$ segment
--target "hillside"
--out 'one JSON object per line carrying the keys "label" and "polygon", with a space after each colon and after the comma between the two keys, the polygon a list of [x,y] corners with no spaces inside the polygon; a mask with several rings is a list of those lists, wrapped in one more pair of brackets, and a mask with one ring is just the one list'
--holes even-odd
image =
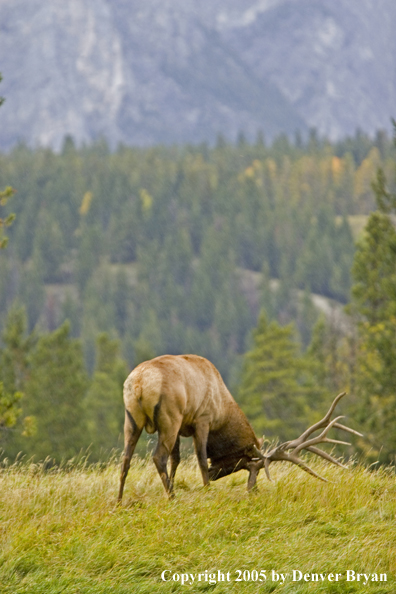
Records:
{"label": "hillside", "polygon": [[170,1],[148,0],[143,4],[134,0],[76,0],[66,3],[54,0],[49,7],[38,0],[3,0],[0,4],[0,51],[3,80],[1,93],[7,100],[0,113],[0,148],[8,149],[20,141],[60,149],[65,135],[72,135],[79,144],[105,136],[114,148],[119,142],[144,146],[161,143],[214,141],[219,132],[234,141],[241,130],[252,140],[260,129],[268,140],[283,131],[293,136],[297,129],[305,134],[312,127],[334,140],[361,129],[373,135],[380,128],[389,129],[396,99],[396,86],[391,74],[395,68],[395,42],[396,8],[393,0],[251,0],[242,3],[228,0]]}
{"label": "hillside", "polygon": [[[135,364],[143,354],[197,352],[211,359],[227,379],[238,356],[244,352],[261,307],[283,324],[295,321],[306,347],[316,318],[308,299],[301,308],[295,290],[347,303],[354,246],[350,224],[368,213],[374,203],[370,183],[379,163],[389,170],[391,145],[377,146],[362,136],[351,146],[357,151],[365,150],[361,162],[341,146],[309,143],[303,148],[279,141],[268,147],[258,143],[195,148],[120,149],[112,154],[102,142],[78,150],[69,139],[61,154],[22,147],[0,157],[0,187],[10,184],[18,190],[10,205],[17,217],[9,232],[9,247],[0,256],[0,310],[3,314],[2,328],[13,303],[25,304],[29,331],[37,325],[42,329],[53,330],[69,318],[74,336],[81,336],[89,370],[93,370],[96,336],[105,331],[119,338],[129,366]],[[320,309],[327,308],[325,300],[316,300]]]}
{"label": "hillside", "polygon": [[[11,460],[21,451],[40,456],[69,457],[92,444],[92,460],[100,460],[109,449],[119,446],[123,415],[121,389],[129,369],[143,361],[162,354],[194,353],[209,358],[262,433],[288,440],[296,420],[305,426],[316,408],[323,408],[326,399],[344,390],[351,393],[350,408],[361,402],[351,389],[358,375],[354,334],[338,314],[349,298],[355,249],[354,241],[374,204],[371,181],[380,164],[387,175],[392,172],[394,149],[390,143],[373,141],[362,135],[335,145],[312,138],[303,146],[279,139],[271,145],[221,142],[216,147],[158,147],[147,149],[121,147],[113,153],[103,141],[79,148],[68,138],[59,154],[47,149],[32,150],[22,145],[0,156],[0,188],[9,184],[18,190],[1,213],[16,212],[14,224],[5,230],[10,242],[0,255],[0,399],[3,407],[1,443]],[[266,412],[272,423],[268,434],[260,403],[250,410],[251,395],[239,390],[249,354],[274,366],[282,408]],[[375,461],[389,432],[370,431],[368,446]],[[274,385],[270,375],[254,385],[270,385],[269,398],[273,398]],[[299,402],[299,415],[290,414],[290,402]],[[328,315],[329,324],[318,318],[317,307]],[[390,446],[381,460],[393,461]],[[267,351],[254,347],[257,338]],[[390,236],[394,228],[385,220]],[[57,406],[66,405],[61,416]]]}
{"label": "hillside", "polygon": [[[322,464],[314,467],[329,479],[330,483],[320,483],[297,468],[279,465],[274,468],[272,484],[260,475],[258,491],[248,496],[245,490],[246,474],[239,473],[215,483],[206,491],[202,490],[197,465],[189,459],[182,463],[176,482],[177,497],[170,503],[165,497],[153,463],[136,460],[128,477],[124,508],[114,508],[119,469],[113,465],[103,468],[79,464],[66,464],[63,469],[44,471],[41,465],[20,463],[11,467],[3,466],[0,472],[0,519],[3,531],[0,543],[0,577],[3,593],[35,594],[68,592],[79,594],[121,594],[161,592],[262,592],[346,594],[360,592],[388,594],[395,589],[396,493],[393,469],[368,470],[352,465],[348,471]],[[354,572],[355,581],[347,581],[347,570]],[[357,573],[367,574],[368,584],[363,576],[357,581]],[[286,574],[284,586],[281,582],[280,574]],[[178,581],[173,581],[172,574],[178,574]]]}

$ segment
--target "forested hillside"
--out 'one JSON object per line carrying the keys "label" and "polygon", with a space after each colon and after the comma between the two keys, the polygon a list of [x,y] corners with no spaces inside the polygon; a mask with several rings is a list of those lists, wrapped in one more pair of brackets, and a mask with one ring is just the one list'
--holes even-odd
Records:
{"label": "forested hillside", "polygon": [[[157,147],[148,149],[120,147],[112,153],[104,141],[79,149],[67,138],[59,155],[48,149],[33,150],[21,145],[0,157],[0,189],[11,185],[17,192],[4,210],[16,212],[15,223],[8,229],[9,244],[0,254],[0,302],[2,341],[0,368],[4,403],[13,393],[23,393],[18,405],[19,430],[4,429],[13,422],[1,418],[3,442],[12,454],[29,449],[40,456],[68,456],[93,442],[95,451],[115,445],[122,426],[121,384],[130,367],[157,354],[191,352],[210,358],[233,388],[239,383],[242,355],[252,347],[251,332],[263,307],[267,319],[284,325],[294,321],[296,330],[290,329],[287,339],[318,355],[319,325],[311,344],[312,330],[318,315],[309,298],[311,291],[345,304],[349,301],[355,240],[376,203],[371,185],[379,165],[391,179],[395,160],[394,147],[384,134],[378,134],[374,141],[361,134],[337,144],[319,141],[313,132],[305,145],[298,136],[293,144],[281,136],[268,147],[260,135],[253,146],[241,135],[236,146],[219,137],[216,146]],[[300,385],[307,385],[307,367],[297,365],[301,380],[293,376]],[[337,386],[322,369],[324,386],[330,392]],[[310,376],[311,385],[319,377],[317,368]],[[69,422],[75,437],[64,435]],[[258,428],[267,426],[259,420]]]}

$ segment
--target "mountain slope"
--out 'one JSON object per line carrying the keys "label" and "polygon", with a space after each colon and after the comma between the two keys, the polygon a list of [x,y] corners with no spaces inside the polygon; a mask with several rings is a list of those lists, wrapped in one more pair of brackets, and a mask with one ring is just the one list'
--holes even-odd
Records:
{"label": "mountain slope", "polygon": [[0,148],[7,149],[22,140],[59,149],[66,134],[70,134],[80,143],[105,135],[114,147],[118,142],[142,145],[158,143],[213,141],[219,131],[233,140],[241,129],[252,139],[260,128],[269,139],[283,131],[292,134],[298,129],[303,131],[312,126],[333,139],[353,133],[358,126],[370,133],[388,126],[396,102],[395,45],[396,5],[390,0],[252,0],[241,3],[236,0],[147,0],[144,4],[135,0],[53,0],[50,4],[35,0],[0,0],[0,69],[4,78],[0,92],[8,99],[0,112]]}

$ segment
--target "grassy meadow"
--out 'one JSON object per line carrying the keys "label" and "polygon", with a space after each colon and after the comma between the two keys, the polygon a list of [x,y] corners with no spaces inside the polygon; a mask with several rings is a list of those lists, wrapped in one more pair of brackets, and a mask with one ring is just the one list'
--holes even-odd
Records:
{"label": "grassy meadow", "polygon": [[[317,481],[299,469],[285,464],[271,465],[273,483],[267,482],[263,471],[259,478],[257,491],[249,495],[245,491],[247,472],[242,472],[218,481],[204,491],[195,461],[191,458],[182,462],[177,475],[175,500],[168,501],[157,473],[151,460],[134,459],[127,481],[123,507],[115,507],[119,470],[118,465],[113,463],[100,467],[81,462],[47,470],[40,464],[18,463],[2,466],[0,473],[0,592],[35,594],[122,594],[162,592],[266,592],[299,593],[396,592],[396,483],[394,469],[367,469],[355,464],[346,471],[319,461],[312,466],[328,479],[328,484]],[[307,574],[341,573],[338,581],[328,581],[292,581],[292,570]],[[346,581],[346,570],[369,574],[387,574],[387,581]],[[284,584],[273,580],[272,571],[287,574]],[[181,574],[194,574],[194,583],[181,584]],[[218,581],[218,571],[229,577],[230,581]],[[260,581],[260,570],[266,570],[266,580]],[[167,570],[166,581],[161,580],[161,573]],[[179,574],[179,582],[172,579],[172,574]]]}

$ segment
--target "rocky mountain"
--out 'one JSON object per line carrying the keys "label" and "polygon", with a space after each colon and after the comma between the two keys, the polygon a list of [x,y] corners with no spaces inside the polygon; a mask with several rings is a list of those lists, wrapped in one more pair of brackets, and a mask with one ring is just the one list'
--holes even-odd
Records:
{"label": "rocky mountain", "polygon": [[241,129],[251,139],[261,130],[268,139],[282,132],[292,134],[315,126],[320,134],[336,139],[360,129],[372,134],[380,128],[390,128],[390,117],[396,115],[396,4],[393,0],[143,0],[50,0],[0,0],[0,68],[3,78],[0,89],[6,101],[0,111],[0,148],[7,149],[19,141],[60,148],[66,134],[72,135],[79,144],[103,136],[114,146],[118,143],[145,145],[160,143],[213,141],[219,132],[234,140]]}

